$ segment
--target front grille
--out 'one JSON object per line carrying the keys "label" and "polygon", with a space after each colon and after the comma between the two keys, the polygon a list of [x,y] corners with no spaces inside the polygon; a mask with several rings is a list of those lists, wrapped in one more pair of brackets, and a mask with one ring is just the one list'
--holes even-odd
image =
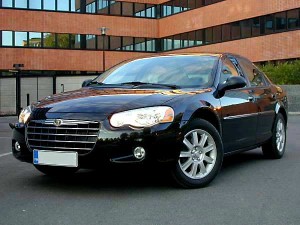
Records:
{"label": "front grille", "polygon": [[100,126],[99,122],[92,121],[72,120],[47,119],[45,120],[31,120],[26,128],[26,137],[27,144],[30,149],[61,151],[75,151],[79,154],[85,154],[89,152],[94,148],[97,138]]}

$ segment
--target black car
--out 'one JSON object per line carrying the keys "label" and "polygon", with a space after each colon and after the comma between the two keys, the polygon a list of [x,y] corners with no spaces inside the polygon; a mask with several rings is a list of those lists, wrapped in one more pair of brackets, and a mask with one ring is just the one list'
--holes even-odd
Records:
{"label": "black car", "polygon": [[21,112],[18,123],[10,125],[13,129],[12,152],[17,159],[33,164],[40,171],[49,175],[67,175],[75,172],[80,168],[95,168],[107,162],[118,163],[132,163],[155,162],[166,163],[177,183],[184,187],[192,188],[205,186],[214,179],[221,167],[224,156],[230,154],[261,147],[264,155],[270,158],[281,158],[285,152],[288,102],[285,91],[272,83],[264,74],[247,59],[233,54],[179,54],[175,55],[163,55],[136,59],[124,62],[112,68],[93,80],[85,81],[81,89],[46,97],[40,101],[27,107]]}

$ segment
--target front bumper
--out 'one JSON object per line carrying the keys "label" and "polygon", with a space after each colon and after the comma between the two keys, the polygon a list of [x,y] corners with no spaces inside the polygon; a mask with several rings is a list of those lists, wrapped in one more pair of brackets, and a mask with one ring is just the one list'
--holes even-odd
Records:
{"label": "front bumper", "polygon": [[[169,162],[173,161],[177,159],[182,145],[182,141],[180,123],[173,123],[159,124],[149,128],[138,129],[136,130],[129,127],[120,129],[117,129],[110,126],[109,122],[107,120],[100,122],[101,124],[96,143],[94,148],[91,152],[84,154],[80,154],[78,159],[80,168],[95,168],[107,162],[122,163],[132,163],[141,162],[141,160],[136,159],[133,154],[133,150],[137,147],[143,147],[146,151],[146,155],[144,160],[148,161]],[[20,161],[31,163],[33,162],[33,154],[26,144],[25,133],[25,126],[16,126],[13,128],[12,149],[13,155]],[[20,151],[15,151],[15,143],[18,141],[21,147]]]}

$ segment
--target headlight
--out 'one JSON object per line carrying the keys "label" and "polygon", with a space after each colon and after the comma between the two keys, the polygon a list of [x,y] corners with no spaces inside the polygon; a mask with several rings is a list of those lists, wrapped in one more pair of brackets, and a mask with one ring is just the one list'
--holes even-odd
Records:
{"label": "headlight", "polygon": [[24,108],[21,112],[19,116],[19,123],[23,123],[25,124],[28,120],[31,114],[32,110],[31,106],[28,106]]}
{"label": "headlight", "polygon": [[171,107],[163,106],[156,106],[158,107],[153,107],[143,108],[132,110],[122,112],[111,115],[113,116],[110,118],[110,122],[113,127],[121,127],[125,125],[127,125],[140,128],[144,127],[148,127],[161,123],[165,123],[172,122],[174,119],[174,111]]}

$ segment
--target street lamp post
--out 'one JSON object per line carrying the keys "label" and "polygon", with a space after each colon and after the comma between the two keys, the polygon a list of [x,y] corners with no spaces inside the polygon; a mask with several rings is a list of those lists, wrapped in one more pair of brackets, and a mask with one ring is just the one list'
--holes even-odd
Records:
{"label": "street lamp post", "polygon": [[24,64],[13,64],[13,70],[11,70],[9,71],[15,73],[16,79],[16,114],[19,115],[21,111],[21,68],[24,67]]}
{"label": "street lamp post", "polygon": [[105,39],[106,33],[108,30],[108,28],[106,27],[101,27],[100,30],[102,38],[102,45],[103,55],[102,59],[103,67],[103,73],[105,70]]}

